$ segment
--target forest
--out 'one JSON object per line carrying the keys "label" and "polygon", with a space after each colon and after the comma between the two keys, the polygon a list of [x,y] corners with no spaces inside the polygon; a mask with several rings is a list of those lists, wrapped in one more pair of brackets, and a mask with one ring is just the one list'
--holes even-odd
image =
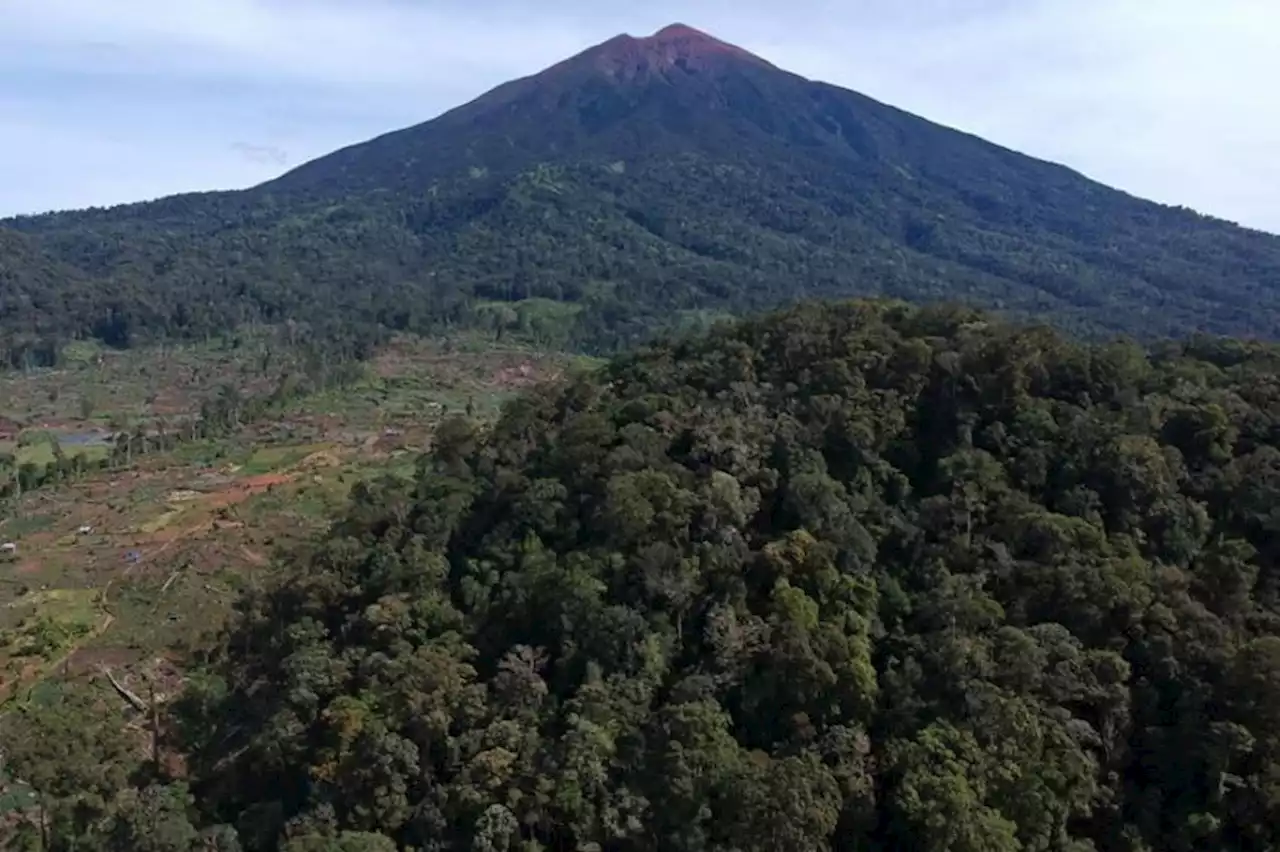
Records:
{"label": "forest", "polygon": [[1145,347],[1131,341],[1079,342],[1042,325],[1012,324],[965,306],[918,307],[885,300],[808,305],[656,343],[518,397],[491,426],[462,416],[446,420],[413,477],[359,485],[344,515],[308,551],[283,554],[285,581],[245,593],[236,616],[209,650],[191,650],[189,686],[180,701],[135,718],[148,746],[122,734],[116,697],[80,684],[0,720],[6,768],[34,791],[20,833],[29,849],[260,852],[520,851],[707,852],[915,849],[938,852],[1276,850],[1280,833],[1280,347],[1205,336]]}

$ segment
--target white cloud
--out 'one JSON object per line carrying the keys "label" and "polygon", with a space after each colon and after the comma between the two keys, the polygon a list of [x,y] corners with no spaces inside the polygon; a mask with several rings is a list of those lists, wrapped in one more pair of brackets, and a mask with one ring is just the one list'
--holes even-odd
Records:
{"label": "white cloud", "polygon": [[292,164],[380,132],[426,119],[511,77],[527,74],[618,32],[646,33],[676,19],[701,27],[807,76],[824,79],[1031,154],[1055,160],[1140,195],[1189,206],[1280,232],[1280,206],[1271,188],[1280,185],[1280,119],[1268,90],[1280,72],[1272,34],[1280,28],[1280,5],[1271,0],[875,0],[741,0],[655,1],[640,12],[629,2],[406,0],[0,0],[0,212],[121,201],[183,190],[247,185],[279,173],[281,150]]}
{"label": "white cloud", "polygon": [[85,47],[108,48],[102,64],[121,69],[272,81],[282,85],[314,83],[348,86],[387,86],[397,91],[417,85],[433,86],[459,75],[491,77],[494,83],[527,70],[530,56],[551,60],[580,47],[594,35],[588,28],[577,30],[553,16],[546,18],[507,16],[494,28],[481,23],[477,12],[436,3],[389,2],[385,0],[229,0],[120,0],[106,4],[97,0],[2,0],[4,13],[0,44],[50,68],[69,64],[83,70]]}

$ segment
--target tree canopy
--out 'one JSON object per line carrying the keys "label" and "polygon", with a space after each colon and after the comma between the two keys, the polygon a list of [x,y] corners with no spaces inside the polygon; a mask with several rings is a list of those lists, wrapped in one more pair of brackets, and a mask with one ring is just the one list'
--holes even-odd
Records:
{"label": "tree canopy", "polygon": [[806,306],[640,351],[516,400],[491,429],[462,419],[447,421],[413,482],[361,486],[345,516],[277,589],[249,596],[183,710],[192,791],[203,823],[234,828],[244,849],[587,850],[984,850],[1274,850],[1280,843],[1280,527],[1280,349],[1206,337],[1148,352],[1132,343],[1076,344],[1045,328],[1008,326],[968,309],[865,303]]}

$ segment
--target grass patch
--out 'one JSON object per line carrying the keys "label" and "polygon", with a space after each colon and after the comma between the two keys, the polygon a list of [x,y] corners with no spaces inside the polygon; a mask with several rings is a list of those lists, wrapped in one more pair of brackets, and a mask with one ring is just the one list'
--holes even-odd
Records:
{"label": "grass patch", "polygon": [[94,590],[64,590],[33,591],[11,604],[11,608],[26,613],[14,628],[0,632],[0,642],[9,648],[11,657],[40,657],[51,659],[93,631],[98,618],[96,604],[99,594]]}
{"label": "grass patch", "polygon": [[154,534],[168,527],[186,512],[184,507],[170,507],[160,515],[139,525],[139,531],[146,534]]}
{"label": "grass patch", "polygon": [[31,534],[46,531],[52,528],[59,518],[52,514],[39,514],[13,517],[0,523],[0,536],[9,539],[18,539]]}
{"label": "grass patch", "polygon": [[96,611],[96,603],[99,593],[92,589],[51,589],[40,591],[33,591],[9,605],[14,609],[31,608],[39,614],[65,620],[80,620],[92,622]]}
{"label": "grass patch", "polygon": [[215,439],[181,443],[170,455],[171,459],[178,464],[196,467],[211,467],[225,461],[234,451],[234,445],[229,439]]}
{"label": "grass patch", "polygon": [[345,505],[353,485],[361,479],[357,474],[347,473],[340,479],[336,476],[326,477],[318,483],[310,482],[298,490],[289,501],[287,507],[292,513],[310,518],[318,519],[334,517]]}
{"label": "grass patch", "polygon": [[239,471],[241,475],[250,476],[271,473],[297,464],[313,453],[331,449],[330,445],[320,444],[311,444],[298,446],[269,447],[256,450],[243,465]]}
{"label": "grass patch", "polygon": [[95,362],[104,349],[97,341],[79,340],[70,343],[63,347],[61,355],[64,361],[74,365],[83,365]]}
{"label": "grass patch", "polygon": [[[46,440],[40,440],[18,448],[15,454],[18,465],[30,463],[40,466],[45,466],[54,462],[56,457],[52,444]],[[110,452],[109,448],[103,445],[62,445],[62,451],[66,457],[83,456],[90,462],[96,462],[107,458]]]}

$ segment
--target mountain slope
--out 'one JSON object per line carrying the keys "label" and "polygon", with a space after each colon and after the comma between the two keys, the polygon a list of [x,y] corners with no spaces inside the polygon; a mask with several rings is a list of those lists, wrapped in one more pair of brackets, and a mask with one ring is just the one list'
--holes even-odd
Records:
{"label": "mountain slope", "polygon": [[[51,335],[56,335],[61,320],[65,315],[96,314],[99,298],[109,294],[96,292],[87,277],[45,253],[35,241],[20,233],[0,227],[0,335],[4,340],[0,353],[0,363],[20,367],[48,361],[56,355],[48,348]],[[108,314],[93,326],[90,332],[114,343],[128,343],[117,338]]]}
{"label": "mountain slope", "polygon": [[[292,319],[423,330],[444,323],[508,324],[568,342],[606,347],[632,341],[669,320],[753,309],[810,296],[886,295],[910,299],[957,299],[1048,319],[1083,333],[1184,334],[1192,330],[1280,337],[1280,239],[1111,190],[1066,168],[1023,156],[839,88],[802,78],[700,32],[676,25],[643,40],[622,35],[528,78],[510,82],[434,120],[335,152],[248,191],[180,196],[146,204],[12,220],[6,224],[36,237],[51,256],[114,284],[125,300],[115,310],[140,333],[192,336],[250,319]],[[67,333],[86,333],[95,317],[67,318]],[[548,298],[567,306],[547,311]]]}

